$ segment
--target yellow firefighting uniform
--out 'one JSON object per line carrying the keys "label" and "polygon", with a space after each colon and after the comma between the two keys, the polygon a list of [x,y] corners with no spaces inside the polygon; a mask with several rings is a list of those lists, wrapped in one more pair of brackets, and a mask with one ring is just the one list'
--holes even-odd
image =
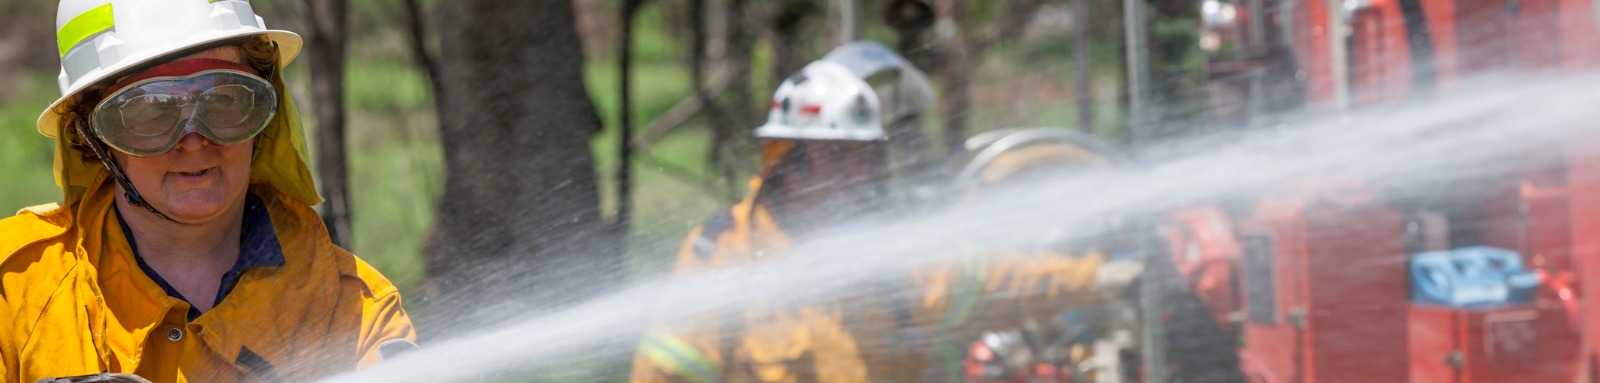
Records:
{"label": "yellow firefighting uniform", "polygon": [[[252,159],[250,192],[262,199],[284,257],[282,266],[249,268],[217,306],[189,321],[187,302],[169,295],[139,267],[113,208],[116,190],[103,166],[61,139],[56,139],[55,174],[65,202],[30,208],[0,222],[0,382],[33,382],[41,379],[111,372],[137,374],[156,382],[308,381],[375,363],[392,350],[414,347],[415,333],[395,287],[370,265],[331,243],[324,225],[310,206],[320,202],[312,183],[299,118],[287,95],[280,95],[280,113],[258,137]],[[282,89],[282,77],[275,74],[271,80]]]}
{"label": "yellow firefighting uniform", "polygon": [[1097,250],[1071,256],[1054,250],[1019,254],[979,253],[961,257],[959,261],[935,265],[916,271],[911,282],[922,297],[911,309],[918,336],[922,339],[919,357],[907,359],[903,368],[919,371],[926,381],[948,381],[957,376],[961,362],[969,346],[985,332],[1017,330],[1030,321],[1040,325],[1049,325],[1054,315],[1068,309],[1085,307],[1096,303],[1095,285],[1097,273],[1106,257]]}
{"label": "yellow firefighting uniform", "polygon": [[[823,304],[806,307],[783,307],[757,304],[746,307],[732,317],[696,318],[692,324],[658,324],[647,333],[634,362],[631,382],[868,382],[867,371],[856,340],[846,328],[844,315],[836,304]],[[674,271],[676,275],[735,266],[784,251],[791,246],[791,238],[780,229],[767,209],[756,200],[761,184],[760,178],[750,180],[750,193],[744,200],[694,229],[680,249]]]}
{"label": "yellow firefighting uniform", "polygon": [[[632,368],[632,382],[916,382],[947,375],[943,367],[958,366],[966,346],[984,331],[1017,329],[1027,318],[1042,320],[1066,308],[1090,304],[1097,271],[1105,257],[1095,250],[1073,255],[1050,251],[1011,256],[975,251],[960,262],[937,265],[908,273],[905,283],[886,289],[870,286],[863,295],[828,304],[800,308],[748,307],[735,318],[695,318],[690,326],[661,323],[648,331],[640,346]],[[790,238],[779,228],[765,207],[756,200],[762,182],[758,177],[750,182],[750,192],[744,200],[691,231],[676,257],[675,275],[735,266],[791,247]],[[914,294],[895,294],[909,289]]]}
{"label": "yellow firefighting uniform", "polygon": [[[1048,326],[1055,316],[1068,309],[1084,308],[1098,303],[1097,277],[1106,260],[1105,248],[1092,243],[1088,246],[1061,246],[1025,249],[962,249],[965,253],[953,262],[938,264],[914,271],[911,283],[922,299],[911,307],[922,345],[923,356],[909,359],[923,374],[924,381],[958,381],[962,359],[972,343],[979,340],[984,332],[1017,330],[1027,323]],[[1055,145],[1039,145],[1006,152],[994,158],[978,175],[981,185],[997,184],[1029,167],[1100,163],[1103,159],[1085,150]]]}

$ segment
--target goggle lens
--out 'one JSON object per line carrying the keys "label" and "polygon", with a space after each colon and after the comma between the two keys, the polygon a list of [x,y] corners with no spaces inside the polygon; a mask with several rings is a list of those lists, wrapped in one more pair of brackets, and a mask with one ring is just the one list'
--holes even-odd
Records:
{"label": "goggle lens", "polygon": [[206,138],[223,145],[242,142],[261,132],[275,115],[278,97],[273,86],[261,78],[233,70],[219,69],[178,77],[160,77],[143,80],[123,88],[97,106],[92,119],[93,131],[112,147],[127,154],[138,156],[153,156],[165,153],[174,147],[191,125]]}

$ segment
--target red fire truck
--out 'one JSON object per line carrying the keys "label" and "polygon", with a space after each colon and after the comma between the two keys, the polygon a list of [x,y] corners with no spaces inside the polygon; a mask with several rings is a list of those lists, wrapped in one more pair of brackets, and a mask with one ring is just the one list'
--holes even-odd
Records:
{"label": "red fire truck", "polygon": [[[1417,185],[1411,190],[1377,190],[1358,179],[1306,179],[1284,184],[1237,211],[1199,208],[1171,213],[1166,234],[1174,260],[1192,290],[1239,339],[1240,367],[1251,382],[1600,382],[1600,294],[1600,200],[1600,128],[1571,130],[1573,136],[1559,142],[1530,144],[1516,160],[1518,172],[1467,179],[1475,191],[1428,198],[1430,185]],[[1468,77],[1483,74],[1545,75],[1600,69],[1600,12],[1595,0],[1240,0],[1208,4],[1207,13],[1222,9],[1231,23],[1212,23],[1211,42],[1234,45],[1229,57],[1212,57],[1213,94],[1251,94],[1248,80],[1279,73],[1292,74],[1304,109],[1319,111],[1381,107],[1451,90]],[[1485,274],[1531,281],[1522,297],[1481,305],[1426,301],[1441,283],[1451,292],[1444,299],[1471,299],[1466,279],[1440,279],[1438,272],[1472,273],[1472,268],[1512,267],[1519,275]],[[1482,264],[1445,256],[1478,256]]]}

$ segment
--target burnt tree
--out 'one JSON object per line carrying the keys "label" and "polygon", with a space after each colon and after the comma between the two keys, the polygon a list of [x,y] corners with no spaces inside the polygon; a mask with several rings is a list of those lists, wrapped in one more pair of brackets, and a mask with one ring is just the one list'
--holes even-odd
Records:
{"label": "burnt tree", "polygon": [[345,47],[348,3],[343,0],[307,0],[312,32],[306,46],[310,57],[314,109],[317,123],[316,165],[326,203],[323,207],[322,218],[334,243],[349,249],[353,243],[347,173],[345,127],[346,111],[344,96]]}
{"label": "burnt tree", "polygon": [[424,333],[437,336],[443,329],[464,328],[555,308],[591,297],[601,289],[620,284],[621,253],[600,215],[598,185],[589,143],[602,124],[583,82],[584,57],[571,2],[516,2],[465,0],[438,7],[442,53],[438,57],[441,136],[445,157],[446,182],[428,251],[431,306],[438,316]]}

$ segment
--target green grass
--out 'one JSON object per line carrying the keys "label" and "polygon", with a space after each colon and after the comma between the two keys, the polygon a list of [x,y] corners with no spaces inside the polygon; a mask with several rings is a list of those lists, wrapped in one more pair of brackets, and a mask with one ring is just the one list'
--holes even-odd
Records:
{"label": "green grass", "polygon": [[8,90],[10,98],[0,105],[0,176],[5,178],[4,187],[0,187],[0,214],[6,217],[22,207],[61,201],[61,191],[54,183],[52,171],[53,140],[40,135],[36,129],[37,118],[46,106],[60,94],[51,76],[40,74],[12,86]]}
{"label": "green grass", "polygon": [[[430,135],[406,135],[402,134],[352,142],[348,155],[352,214],[353,246],[356,252],[405,291],[420,285],[425,276],[424,241],[433,222],[435,202],[442,191],[442,149]],[[370,129],[365,124],[400,127],[395,130],[415,130],[409,126],[425,125],[431,127],[432,113],[405,113],[369,116],[362,113],[360,129]]]}
{"label": "green grass", "polygon": [[[653,143],[646,152],[634,152],[633,213],[627,253],[629,275],[642,276],[667,269],[683,236],[704,218],[726,203],[707,188],[706,157],[709,150],[709,132],[703,119],[693,119],[672,133]],[[585,71],[586,85],[605,126],[591,144],[602,189],[602,210],[613,220],[618,206],[616,200],[620,96],[618,91],[619,75],[615,61],[590,62]],[[685,58],[641,48],[637,53],[641,58],[632,71],[634,77],[632,115],[635,134],[640,134],[650,122],[670,109],[692,93]]]}
{"label": "green grass", "polygon": [[698,161],[708,149],[709,136],[705,130],[693,130],[670,137],[660,143],[648,154],[650,158],[637,162],[634,168],[636,186],[633,191],[634,212],[628,246],[629,271],[631,275],[641,276],[669,269],[679,246],[688,232],[716,210],[727,206],[728,202],[717,197],[708,189],[706,182],[686,178],[670,169],[704,172],[704,161]]}
{"label": "green grass", "polygon": [[351,62],[345,71],[346,79],[345,98],[348,109],[362,111],[385,111],[390,110],[431,108],[432,98],[430,86],[424,73],[406,61],[382,60]]}

